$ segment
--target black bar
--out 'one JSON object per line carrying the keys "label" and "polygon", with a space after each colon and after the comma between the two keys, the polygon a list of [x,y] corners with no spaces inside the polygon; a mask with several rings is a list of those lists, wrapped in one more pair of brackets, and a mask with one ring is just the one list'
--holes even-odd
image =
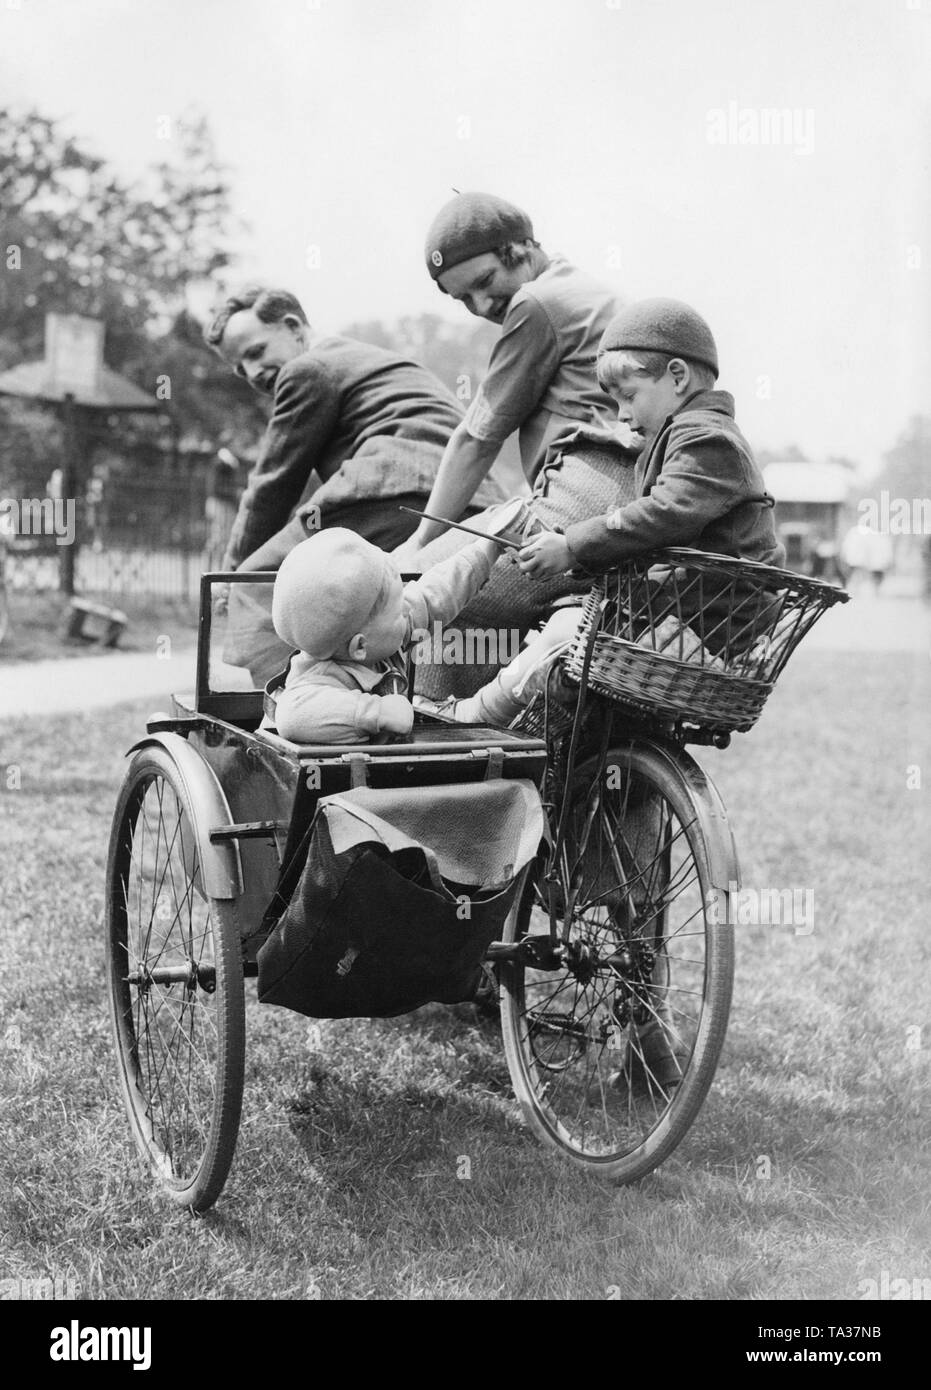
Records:
{"label": "black bar", "polygon": [[213,829],[209,833],[210,842],[214,842],[243,838],[272,838],[278,831],[287,831],[289,823],[281,821],[257,821],[259,822],[237,823]]}
{"label": "black bar", "polygon": [[80,519],[77,491],[80,472],[80,445],[77,407],[73,396],[69,392],[64,398],[62,411],[64,431],[64,445],[61,481],[61,497],[65,508],[70,498],[74,508],[75,534],[71,544],[62,546],[60,560],[60,589],[67,597],[73,597],[75,592],[76,553],[79,545],[78,530]]}
{"label": "black bar", "polygon": [[215,572],[206,572],[201,575],[195,691],[195,709],[202,713],[202,701],[211,694],[209,683],[209,660],[212,614],[211,591],[214,584],[255,583],[273,582],[276,576],[275,571],[255,571]]}

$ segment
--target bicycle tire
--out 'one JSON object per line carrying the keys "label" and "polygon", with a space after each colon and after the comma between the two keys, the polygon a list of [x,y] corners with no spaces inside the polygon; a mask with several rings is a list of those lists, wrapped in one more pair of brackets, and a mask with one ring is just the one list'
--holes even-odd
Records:
{"label": "bicycle tire", "polygon": [[[620,1184],[640,1180],[665,1160],[690,1129],[711,1085],[726,1031],[733,980],[733,925],[710,910],[709,845],[684,777],[666,755],[646,742],[633,742],[581,764],[566,795],[570,797],[570,831],[556,881],[566,961],[543,971],[515,960],[499,966],[502,1030],[513,1087],[530,1129],[542,1143],[582,1167]],[[529,872],[502,936],[509,944],[550,930],[542,874],[545,855]],[[678,1075],[662,1081],[642,1041],[649,1030],[664,1041],[663,1064],[672,1051]]]}
{"label": "bicycle tire", "polygon": [[197,812],[169,752],[157,747],[141,749],[132,759],[118,797],[110,843],[107,874],[107,976],[111,1025],[118,1058],[121,1089],[136,1146],[164,1192],[174,1201],[200,1213],[214,1203],[230,1173],[238,1133],[244,1081],[245,1019],[241,940],[235,901],[210,898],[204,890],[195,831]]}

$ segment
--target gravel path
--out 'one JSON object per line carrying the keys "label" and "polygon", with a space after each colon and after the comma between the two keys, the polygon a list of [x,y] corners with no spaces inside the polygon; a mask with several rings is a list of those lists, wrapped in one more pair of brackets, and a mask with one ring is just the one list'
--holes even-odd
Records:
{"label": "gravel path", "polygon": [[[153,709],[166,706],[170,692],[194,690],[195,651],[188,647],[162,659],[153,653],[123,653],[31,662],[0,663],[0,719],[103,708],[149,695],[153,700]],[[914,595],[898,592],[890,586],[890,592],[876,595],[868,588],[854,594],[850,602],[828,611],[804,643],[804,650],[902,652],[931,652],[931,606]]]}
{"label": "gravel path", "polygon": [[5,663],[0,658],[0,719],[28,715],[39,716],[101,708],[148,696],[153,698],[153,710],[160,704],[166,708],[171,691],[193,690],[195,681],[195,652],[192,647],[172,652],[171,657],[159,657],[152,653],[119,653],[71,659]]}

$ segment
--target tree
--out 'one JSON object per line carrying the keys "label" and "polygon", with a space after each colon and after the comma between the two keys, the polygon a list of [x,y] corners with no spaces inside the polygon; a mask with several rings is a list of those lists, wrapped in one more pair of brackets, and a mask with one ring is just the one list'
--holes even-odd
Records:
{"label": "tree", "polygon": [[845,455],[836,455],[832,454],[827,457],[826,462],[833,465],[844,468],[853,475],[858,474],[861,465],[855,460]]}
{"label": "tree", "polygon": [[872,490],[888,489],[890,496],[912,500],[931,497],[931,418],[914,414],[894,446],[883,455],[883,466]]}
{"label": "tree", "polygon": [[761,466],[774,462],[809,462],[808,457],[798,445],[792,444],[778,450],[772,449],[764,449],[756,451],[756,459]]}
{"label": "tree", "polygon": [[129,184],[37,111],[17,119],[9,109],[0,109],[0,204],[5,210],[4,235],[7,269],[0,282],[0,321],[3,325],[2,350],[5,358],[41,355],[46,311],[73,312],[103,319],[109,325],[108,358],[117,366],[124,337],[154,327],[161,316],[176,314],[183,304],[187,282],[216,273],[230,261],[224,246],[230,213],[229,191],[203,118],[191,117],[177,126],[178,164],[163,162],[151,170],[146,184]]}
{"label": "tree", "polygon": [[[0,108],[0,204],[4,211],[0,280],[0,370],[43,356],[46,312],[83,313],[106,323],[105,362],[158,399],[171,414],[173,441],[192,439],[205,445],[227,443],[236,451],[252,445],[265,420],[257,399],[207,349],[185,307],[188,284],[214,276],[230,263],[231,197],[227,173],[217,160],[205,118],[189,113],[170,133],[174,158],[161,161],[134,183],[123,179],[100,157],[35,110],[21,115]],[[51,412],[27,412],[31,449],[23,451],[24,407],[9,402],[0,407],[13,429],[0,444],[0,475],[6,487],[35,490],[37,465],[44,457],[46,478],[58,459],[56,424]],[[150,459],[169,443],[164,421],[115,416],[107,422],[111,442],[127,457]]]}

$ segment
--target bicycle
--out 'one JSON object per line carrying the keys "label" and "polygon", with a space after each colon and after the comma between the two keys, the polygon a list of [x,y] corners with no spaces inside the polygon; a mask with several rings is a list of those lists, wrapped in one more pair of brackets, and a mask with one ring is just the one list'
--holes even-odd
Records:
{"label": "bicycle", "polygon": [[539,789],[547,824],[540,850],[513,881],[513,904],[500,935],[480,952],[498,980],[504,1048],[516,1096],[532,1133],[576,1165],[618,1182],[636,1181],[668,1157],[693,1123],[713,1078],[726,1030],[733,975],[732,895],[739,886],[737,854],[723,801],[685,744],[727,744],[733,731],[751,729],[793,649],[824,611],[848,595],[819,581],[725,557],[677,549],[646,558],[598,581],[586,601],[575,647],[513,729],[461,726],[422,716],[404,742],[346,747],[295,745],[262,726],[262,692],[218,683],[211,590],[220,584],[270,584],[274,574],[204,575],[195,693],[173,697],[174,713],[149,718],[146,737],[134,746],[115,812],[107,868],[107,969],[111,1019],[124,1099],[134,1138],[149,1169],[172,1199],[201,1212],[218,1198],[232,1163],[241,1112],[245,1057],[244,980],[258,974],[258,961],[327,799],[368,788],[416,798],[425,789],[518,779]]}

